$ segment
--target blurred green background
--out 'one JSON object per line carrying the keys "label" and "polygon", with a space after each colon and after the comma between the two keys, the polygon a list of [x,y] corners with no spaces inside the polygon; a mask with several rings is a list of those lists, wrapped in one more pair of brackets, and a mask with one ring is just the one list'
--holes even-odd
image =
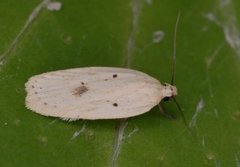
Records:
{"label": "blurred green background", "polygon": [[[236,0],[191,1],[183,0],[176,1],[156,0],[115,0],[109,1],[89,0],[61,0],[62,7],[57,11],[46,9],[50,1],[31,0],[2,0],[0,7],[0,129],[0,166],[8,167],[19,166],[50,167],[54,166],[63,167],[75,167],[80,166],[103,167],[110,166],[117,167],[181,167],[192,166],[197,167],[210,166],[221,167],[240,166],[240,67],[240,1]],[[192,129],[192,134],[187,130],[174,103],[170,102],[163,104],[166,110],[176,115],[176,120],[169,119],[160,114],[157,107],[147,113],[124,121],[118,120],[82,121],[67,122],[54,118],[50,118],[38,115],[25,108],[24,101],[26,95],[24,84],[30,76],[53,70],[90,66],[100,66],[127,67],[142,71],[158,79],[162,82],[169,82],[171,75],[171,66],[174,28],[178,12],[182,12],[177,35],[177,57],[176,84],[179,94],[177,98],[184,111],[187,121]]]}

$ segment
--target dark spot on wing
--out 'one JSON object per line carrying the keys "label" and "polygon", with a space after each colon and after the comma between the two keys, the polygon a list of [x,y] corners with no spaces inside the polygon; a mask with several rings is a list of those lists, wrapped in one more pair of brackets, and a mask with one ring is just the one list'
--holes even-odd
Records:
{"label": "dark spot on wing", "polygon": [[35,88],[33,84],[31,87],[34,88]]}
{"label": "dark spot on wing", "polygon": [[83,82],[81,82],[81,85],[85,85],[85,83]]}
{"label": "dark spot on wing", "polygon": [[38,94],[38,92],[34,92],[34,94]]}
{"label": "dark spot on wing", "polygon": [[108,81],[108,79],[104,79],[104,81]]}
{"label": "dark spot on wing", "polygon": [[117,103],[113,103],[113,106],[116,107],[119,105]]}
{"label": "dark spot on wing", "polygon": [[48,105],[48,103],[46,102],[44,102],[44,105]]}
{"label": "dark spot on wing", "polygon": [[117,74],[113,74],[113,78],[117,78]]}
{"label": "dark spot on wing", "polygon": [[75,88],[72,93],[72,94],[76,96],[80,96],[84,93],[88,91],[88,88],[85,86],[80,86],[76,88]]}

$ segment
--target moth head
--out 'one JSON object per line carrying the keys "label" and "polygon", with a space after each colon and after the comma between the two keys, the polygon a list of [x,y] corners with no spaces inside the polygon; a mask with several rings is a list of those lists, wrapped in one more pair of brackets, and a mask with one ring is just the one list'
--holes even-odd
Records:
{"label": "moth head", "polygon": [[168,100],[169,98],[174,97],[177,95],[177,88],[176,87],[171,85],[167,83],[164,83],[163,90],[163,94],[164,100]]}

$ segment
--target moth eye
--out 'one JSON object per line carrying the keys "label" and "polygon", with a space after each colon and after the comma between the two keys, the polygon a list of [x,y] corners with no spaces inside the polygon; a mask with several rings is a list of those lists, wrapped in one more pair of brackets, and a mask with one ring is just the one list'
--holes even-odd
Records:
{"label": "moth eye", "polygon": [[113,78],[117,78],[117,74],[113,74]]}
{"label": "moth eye", "polygon": [[164,96],[163,101],[169,101],[170,99],[170,97],[165,97]]}

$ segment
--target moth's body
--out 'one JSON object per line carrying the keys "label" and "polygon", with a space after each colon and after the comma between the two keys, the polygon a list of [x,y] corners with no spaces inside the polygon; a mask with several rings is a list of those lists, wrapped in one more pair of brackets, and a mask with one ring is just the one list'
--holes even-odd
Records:
{"label": "moth's body", "polygon": [[26,107],[41,115],[57,117],[68,120],[87,119],[91,120],[98,119],[114,119],[131,117],[145,113],[158,104],[165,97],[177,96],[177,88],[168,84],[163,85],[156,79],[144,73],[134,70],[122,68],[98,67],[88,67],[84,68],[78,68],[45,73],[31,77],[26,84],[27,97],[26,98]]}

